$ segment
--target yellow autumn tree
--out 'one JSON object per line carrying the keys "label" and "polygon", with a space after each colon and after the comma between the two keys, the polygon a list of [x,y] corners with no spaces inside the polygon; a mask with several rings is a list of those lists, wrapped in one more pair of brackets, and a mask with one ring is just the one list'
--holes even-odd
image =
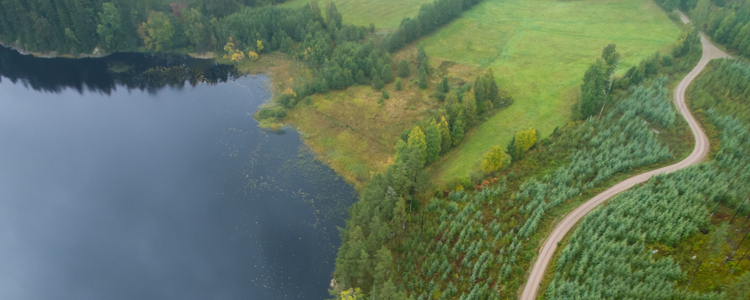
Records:
{"label": "yellow autumn tree", "polygon": [[427,153],[427,146],[424,133],[419,126],[415,126],[410,133],[408,137],[408,141],[407,143],[409,147],[415,147],[419,150],[421,163],[422,167],[426,163]]}
{"label": "yellow autumn tree", "polygon": [[499,145],[494,145],[489,151],[485,153],[483,157],[482,168],[485,173],[491,173],[496,171],[501,168],[505,159],[505,153]]}
{"label": "yellow autumn tree", "polygon": [[233,62],[237,61],[241,61],[244,57],[244,53],[242,51],[238,51],[233,41],[233,37],[229,36],[229,40],[225,46],[224,45],[223,50],[227,53],[222,57],[226,59],[228,58]]}
{"label": "yellow autumn tree", "polygon": [[526,151],[532,147],[536,143],[537,137],[535,129],[530,129],[517,132],[515,136],[515,141],[518,149],[522,151]]}
{"label": "yellow autumn tree", "polygon": [[364,296],[360,288],[351,288],[340,293],[340,299],[343,300],[363,300]]}
{"label": "yellow autumn tree", "polygon": [[232,62],[239,62],[243,60],[244,58],[244,54],[242,51],[238,51],[238,52],[233,53],[230,60]]}
{"label": "yellow autumn tree", "polygon": [[257,51],[258,53],[262,52],[262,51],[264,48],[264,46],[261,40],[257,40],[256,45],[257,43]]}
{"label": "yellow autumn tree", "polygon": [[247,57],[252,60],[254,61],[258,59],[259,57],[259,56],[256,52],[250,51],[248,51],[248,53]]}

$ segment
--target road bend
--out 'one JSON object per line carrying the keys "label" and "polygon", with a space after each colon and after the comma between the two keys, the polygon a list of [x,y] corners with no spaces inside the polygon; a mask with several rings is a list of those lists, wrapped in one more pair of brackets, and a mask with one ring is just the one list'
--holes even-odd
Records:
{"label": "road bend", "polygon": [[[520,299],[525,300],[531,300],[536,299],[543,277],[557,247],[557,243],[570,231],[572,227],[588,213],[596,207],[617,194],[630,188],[637,184],[647,181],[652,175],[667,173],[682,169],[700,162],[707,154],[709,150],[709,141],[705,134],[686,106],[685,101],[685,93],[688,86],[700,73],[711,59],[731,57],[713,45],[702,33],[701,42],[703,50],[702,57],[697,65],[677,86],[674,91],[674,98],[675,106],[687,122],[694,136],[695,146],[691,154],[686,158],[678,163],[631,177],[615,185],[587,201],[566,216],[554,229],[545,242],[535,262]],[[681,20],[686,23],[690,22],[685,15],[681,13]]]}

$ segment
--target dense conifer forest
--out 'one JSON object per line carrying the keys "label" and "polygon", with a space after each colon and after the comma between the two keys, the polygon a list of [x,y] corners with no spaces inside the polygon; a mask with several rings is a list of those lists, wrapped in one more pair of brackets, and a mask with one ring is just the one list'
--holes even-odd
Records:
{"label": "dense conifer forest", "polygon": [[712,38],[712,39],[738,55],[746,57],[750,57],[750,3],[746,0],[735,0],[731,1],[723,0],[654,0],[658,3],[667,11],[671,11],[675,9],[679,9],[689,14],[692,23],[697,24],[698,30],[703,32]]}

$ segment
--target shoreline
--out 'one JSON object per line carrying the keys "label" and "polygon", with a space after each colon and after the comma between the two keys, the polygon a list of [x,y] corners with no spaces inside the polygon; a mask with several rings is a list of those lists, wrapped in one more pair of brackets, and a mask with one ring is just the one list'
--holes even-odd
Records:
{"label": "shoreline", "polygon": [[[22,55],[29,55],[38,58],[59,58],[74,59],[97,58],[103,58],[119,52],[119,51],[109,53],[98,47],[97,46],[92,53],[79,53],[78,55],[66,54],[60,54],[56,51],[42,52],[33,52],[22,48],[15,43],[11,44],[7,44],[1,41],[0,42],[0,46],[13,50]],[[130,51],[124,51],[121,53],[161,53],[175,55],[186,55],[192,58],[199,59],[216,59],[219,57],[213,52],[197,53],[193,52],[185,53],[172,52]]]}

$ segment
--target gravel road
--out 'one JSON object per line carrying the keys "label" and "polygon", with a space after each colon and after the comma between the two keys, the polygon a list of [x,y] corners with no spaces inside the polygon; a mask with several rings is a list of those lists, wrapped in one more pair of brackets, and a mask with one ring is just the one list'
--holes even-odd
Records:
{"label": "gravel road", "polygon": [[[709,140],[685,105],[685,92],[690,83],[696,78],[708,63],[712,59],[731,57],[715,46],[701,34],[701,40],[703,51],[701,59],[697,65],[677,86],[674,91],[675,106],[688,123],[693,133],[696,143],[693,152],[685,159],[675,164],[634,176],[619,183],[592,198],[581,205],[563,219],[555,228],[544,244],[536,260],[520,299],[525,300],[532,300],[536,298],[545,271],[551,260],[557,245],[576,223],[580,221],[585,215],[596,207],[617,194],[630,188],[635,185],[646,181],[653,175],[664,173],[668,173],[685,168],[691,165],[699,163],[707,154],[709,150]],[[681,13],[681,20],[686,23],[690,20]]]}

